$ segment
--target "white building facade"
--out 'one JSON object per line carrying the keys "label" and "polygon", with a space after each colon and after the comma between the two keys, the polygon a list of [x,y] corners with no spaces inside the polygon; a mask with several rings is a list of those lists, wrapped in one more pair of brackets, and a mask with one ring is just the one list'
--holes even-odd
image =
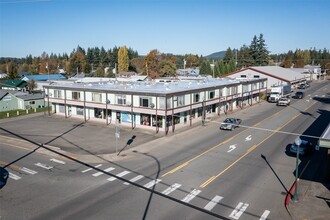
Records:
{"label": "white building facade", "polygon": [[138,127],[148,129],[153,129],[157,132],[162,131],[166,133],[171,129],[174,133],[175,127],[190,126],[194,123],[205,120],[207,116],[216,115],[221,116],[237,109],[244,108],[250,105],[260,102],[260,94],[266,92],[267,84],[267,78],[237,80],[205,78],[200,80],[193,80],[165,82],[148,81],[136,82],[121,82],[115,81],[92,83],[55,84],[44,86],[46,96],[45,101],[51,107],[52,114],[63,115],[65,118],[72,117],[80,118],[85,121],[92,120],[99,121],[108,125],[110,124],[119,123],[123,126],[127,126],[133,128]]}

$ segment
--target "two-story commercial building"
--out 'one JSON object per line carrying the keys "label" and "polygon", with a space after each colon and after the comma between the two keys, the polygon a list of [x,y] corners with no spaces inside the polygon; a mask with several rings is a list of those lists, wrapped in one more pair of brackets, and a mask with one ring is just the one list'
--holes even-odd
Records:
{"label": "two-story commercial building", "polygon": [[97,120],[107,124],[119,123],[123,126],[129,126],[132,128],[139,127],[147,129],[154,129],[156,132],[164,130],[166,134],[171,128],[173,132],[176,126],[189,126],[198,121],[205,120],[206,116],[211,114],[218,115],[227,114],[227,112],[252,105],[260,101],[259,96],[261,93],[266,92],[267,84],[267,79],[262,78],[254,79],[244,79],[238,80],[222,79],[205,78],[197,80],[178,80],[169,82],[149,81],[127,82],[120,82],[115,80],[106,82],[59,84],[53,84],[44,86],[45,94],[45,102],[52,107],[52,113],[69,117],[80,117],[83,121],[92,120]]}

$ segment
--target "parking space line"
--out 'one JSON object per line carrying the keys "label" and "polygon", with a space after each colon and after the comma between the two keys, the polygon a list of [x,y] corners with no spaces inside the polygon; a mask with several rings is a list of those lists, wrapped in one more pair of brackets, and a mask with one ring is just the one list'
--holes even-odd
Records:
{"label": "parking space line", "polygon": [[53,158],[51,159],[50,160],[50,161],[55,162],[60,164],[64,164],[62,165],[66,164],[66,162]]}
{"label": "parking space line", "polygon": [[9,178],[16,180],[22,179],[21,178],[21,177],[10,172],[9,173]]}
{"label": "parking space line", "polygon": [[32,170],[25,167],[23,167],[19,169],[22,171],[33,175],[39,172]]}
{"label": "parking space line", "polygon": [[45,164],[40,163],[36,163],[35,165],[42,168],[49,170],[53,168],[52,166],[49,166]]}

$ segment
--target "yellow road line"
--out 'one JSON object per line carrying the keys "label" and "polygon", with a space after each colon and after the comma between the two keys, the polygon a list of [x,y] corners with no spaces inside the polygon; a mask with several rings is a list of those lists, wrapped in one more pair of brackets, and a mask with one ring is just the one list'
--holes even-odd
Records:
{"label": "yellow road line", "polygon": [[[245,129],[247,130],[244,130],[231,137],[217,145],[216,145],[200,154],[182,164],[174,168],[161,176],[162,177],[163,177],[169,174],[172,174],[180,169],[184,167],[193,161],[202,156],[212,151],[220,146],[225,144],[232,140],[236,137],[244,132],[248,131],[250,129]],[[264,119],[252,126],[253,127],[257,126],[258,125],[264,121],[269,119],[270,118],[275,116],[280,113],[280,112],[285,110],[285,108],[278,112]]]}
{"label": "yellow road line", "polygon": [[[203,188],[204,188],[224,173],[238,162],[247,155],[271,137],[277,133],[278,132],[275,132],[280,130],[297,118],[300,115],[302,115],[302,113],[299,113],[291,118],[288,122],[283,125],[279,127],[271,134],[266,138],[258,144],[253,146],[246,151],[248,152],[245,153],[235,161],[222,171],[218,174],[215,176],[213,176],[207,180],[198,187]],[[305,111],[312,107],[316,102],[314,102],[308,107],[303,111]]]}

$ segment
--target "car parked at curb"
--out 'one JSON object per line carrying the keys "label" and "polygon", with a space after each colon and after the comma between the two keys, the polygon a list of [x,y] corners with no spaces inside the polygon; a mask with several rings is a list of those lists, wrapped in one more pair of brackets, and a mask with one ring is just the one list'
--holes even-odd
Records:
{"label": "car parked at curb", "polygon": [[[303,156],[308,154],[312,152],[312,149],[313,147],[311,142],[305,140],[301,140],[301,144],[299,146],[299,155]],[[296,143],[295,142],[291,144],[290,148],[290,152],[296,155],[298,150],[298,147]]]}
{"label": "car parked at curb", "polygon": [[227,118],[221,123],[220,128],[220,130],[232,130],[236,128],[240,125],[242,121],[241,119],[233,118]]}

